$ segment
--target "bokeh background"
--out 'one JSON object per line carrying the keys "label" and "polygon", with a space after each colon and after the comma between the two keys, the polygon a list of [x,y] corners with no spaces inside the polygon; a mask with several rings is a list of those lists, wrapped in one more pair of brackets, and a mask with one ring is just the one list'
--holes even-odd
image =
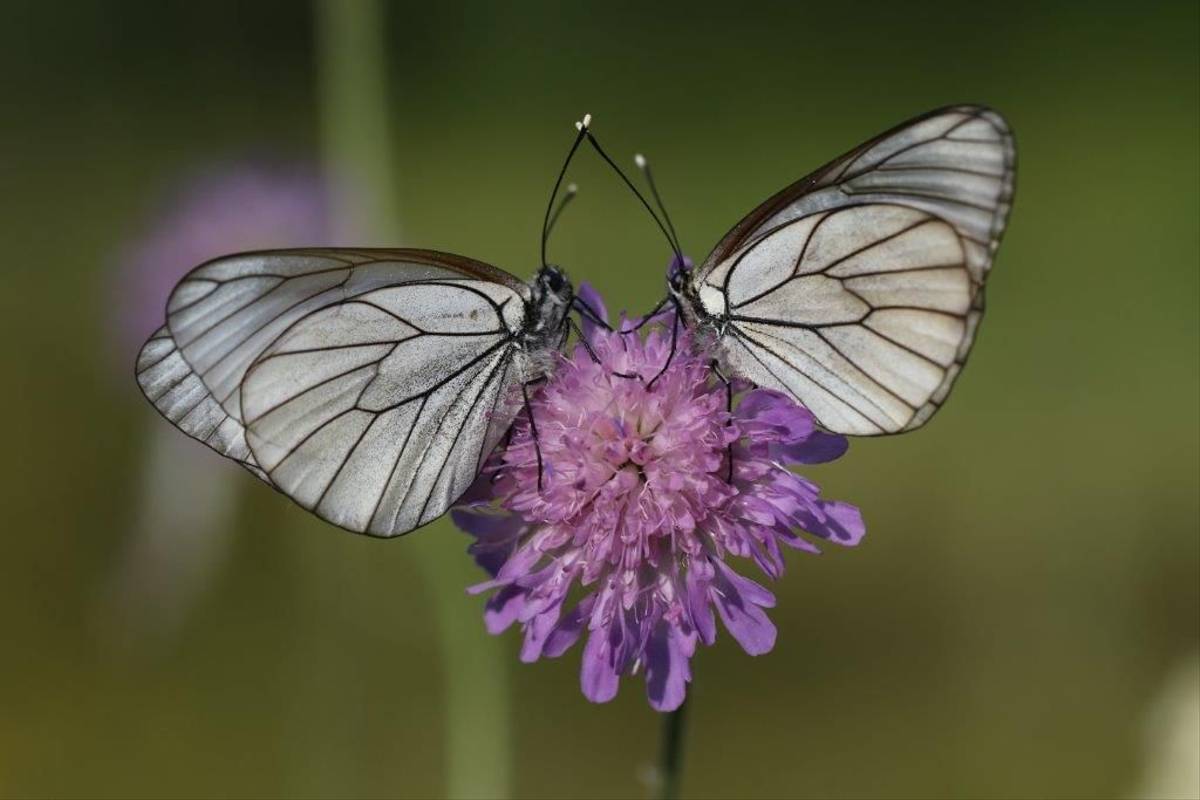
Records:
{"label": "bokeh background", "polygon": [[[697,656],[683,794],[695,797],[1164,797],[1196,785],[1198,591],[1200,18],[1197,3],[469,3],[135,2],[54,4],[7,0],[0,7],[0,224],[4,444],[0,624],[0,796],[433,796],[495,792],[524,797],[643,797],[651,780],[660,722],[632,680],[608,706],[590,706],[577,690],[578,653],[530,666],[516,662],[517,636],[487,641],[461,535],[446,521],[390,544],[332,530],[168,428],[138,393],[130,370],[136,340],[154,327],[155,296],[187,267],[183,243],[157,268],[136,265],[163,227],[198,224],[214,252],[257,245],[258,192],[196,201],[196,185],[263,169],[268,207],[282,175],[284,203],[324,164],[345,201],[262,234],[263,244],[390,243],[458,251],[531,275],[545,196],[582,112],[614,155],[649,154],[686,248],[697,257],[763,197],[849,147],[908,116],[953,101],[983,101],[1004,111],[1018,134],[1020,162],[1016,209],[989,288],[989,312],[971,364],[944,413],[919,434],[854,444],[844,460],[812,471],[831,496],[861,504],[869,527],[862,547],[793,559],[778,592],[776,651],[752,660],[726,638]],[[660,297],[666,249],[647,218],[594,157],[580,158],[572,174],[582,191],[552,241],[552,256],[622,306],[641,310]]]}

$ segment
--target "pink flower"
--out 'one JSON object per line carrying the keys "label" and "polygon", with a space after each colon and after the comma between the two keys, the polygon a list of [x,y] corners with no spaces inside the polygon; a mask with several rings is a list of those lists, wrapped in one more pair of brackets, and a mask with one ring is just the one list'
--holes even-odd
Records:
{"label": "pink flower", "polygon": [[[654,329],[645,338],[588,327],[587,335],[600,364],[580,345],[531,402],[543,464],[540,489],[537,452],[527,415],[519,415],[507,447],[499,448],[453,518],[477,539],[470,551],[494,577],[470,591],[492,591],[484,617],[492,634],[519,623],[524,633],[522,661],[561,655],[586,633],[581,674],[583,694],[600,703],[614,698],[621,676],[644,670],[649,703],[665,712],[682,704],[697,642],[712,645],[718,636],[714,614],[746,652],[754,656],[772,650],[777,632],[765,611],[776,603],[771,591],[733,570],[728,557],[750,559],[772,580],[783,575],[784,561],[780,545],[816,553],[817,546],[798,532],[844,545],[855,545],[865,533],[861,515],[852,505],[820,499],[818,486],[787,469],[789,465],[832,460],[846,451],[846,439],[816,430],[811,413],[780,393],[738,385],[740,400],[729,413],[727,391],[687,333],[665,372],[650,384],[669,356],[670,333]],[[580,292],[593,307],[604,309],[600,298],[586,285]]]}

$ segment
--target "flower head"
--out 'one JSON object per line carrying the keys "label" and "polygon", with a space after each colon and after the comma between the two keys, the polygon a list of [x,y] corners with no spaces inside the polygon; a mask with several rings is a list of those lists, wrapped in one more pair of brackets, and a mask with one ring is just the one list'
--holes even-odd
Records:
{"label": "flower head", "polygon": [[[776,603],[771,592],[731,567],[731,557],[750,560],[771,579],[785,571],[781,545],[816,553],[816,545],[797,531],[843,545],[855,545],[865,533],[860,514],[854,506],[820,499],[818,486],[788,470],[788,465],[831,460],[846,451],[846,439],[816,430],[812,414],[777,392],[734,384],[741,400],[730,409],[730,394],[689,332],[682,334],[671,357],[669,332],[654,328],[646,337],[589,326],[585,334],[599,362],[581,345],[531,401],[532,427],[525,412],[518,416],[507,447],[498,449],[454,519],[477,538],[471,551],[493,577],[471,591],[493,591],[484,616],[492,634],[519,623],[524,633],[521,660],[560,655],[586,634],[580,683],[587,698],[600,703],[615,697],[620,676],[644,671],[650,705],[668,711],[682,704],[691,675],[689,662],[699,641],[710,646],[717,638],[716,616],[746,652],[756,656],[772,650],[777,632],[765,611]],[[580,288],[592,306],[603,310],[602,302],[589,287]]]}

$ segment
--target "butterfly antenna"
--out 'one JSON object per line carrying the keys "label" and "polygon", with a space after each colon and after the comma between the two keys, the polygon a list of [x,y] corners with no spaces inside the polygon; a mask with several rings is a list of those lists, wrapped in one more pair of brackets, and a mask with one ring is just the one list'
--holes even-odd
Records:
{"label": "butterfly antenna", "polygon": [[574,198],[578,191],[577,184],[571,183],[566,187],[565,192],[550,216],[547,226],[546,235],[547,239],[552,232],[559,217],[567,206]]}
{"label": "butterfly antenna", "polygon": [[652,217],[667,241],[677,259],[682,262],[683,256],[671,234],[642,194],[613,160],[605,152],[587,126],[583,126],[580,130],[581,134],[585,135],[592,146],[605,162],[615,171],[625,184],[634,194]]}
{"label": "butterfly antenna", "polygon": [[[565,159],[556,180],[548,202],[544,218],[541,241],[541,260],[543,268],[548,264],[546,255],[547,243],[553,220],[558,217],[555,211],[555,200],[570,163],[587,133],[591,118],[591,114],[584,114],[582,121],[575,122],[577,134]],[[558,214],[573,195],[568,188],[568,195],[558,209]]]}
{"label": "butterfly antenna", "polygon": [[675,250],[677,254],[682,252],[681,243],[658,190],[652,174],[650,166],[645,156],[639,153],[634,156],[634,163],[642,173],[648,185],[654,200],[660,212],[673,241]]}

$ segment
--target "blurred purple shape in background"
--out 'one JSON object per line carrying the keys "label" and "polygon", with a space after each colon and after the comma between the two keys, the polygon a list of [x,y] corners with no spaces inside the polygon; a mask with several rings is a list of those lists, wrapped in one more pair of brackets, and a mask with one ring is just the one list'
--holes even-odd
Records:
{"label": "blurred purple shape in background", "polygon": [[131,363],[144,340],[163,323],[165,305],[171,289],[190,269],[210,259],[230,253],[259,249],[329,245],[334,237],[331,210],[333,203],[332,192],[315,167],[304,163],[250,160],[212,165],[181,178],[165,194],[157,207],[150,210],[138,233],[118,252],[112,289],[112,329],[123,355]]}
{"label": "blurred purple shape in background", "polygon": [[[112,275],[109,335],[120,362],[130,366],[146,337],[163,324],[165,304],[173,286],[193,267],[221,255],[247,250],[327,245],[337,236],[332,221],[333,192],[316,167],[307,163],[249,159],[210,165],[178,180],[157,207],[147,214],[141,230],[119,252]],[[104,589],[101,623],[109,637],[129,640],[145,634],[169,635],[176,630],[225,558],[241,470],[191,441],[145,406],[144,420],[148,428],[131,530]],[[135,391],[131,370],[115,372]]]}

